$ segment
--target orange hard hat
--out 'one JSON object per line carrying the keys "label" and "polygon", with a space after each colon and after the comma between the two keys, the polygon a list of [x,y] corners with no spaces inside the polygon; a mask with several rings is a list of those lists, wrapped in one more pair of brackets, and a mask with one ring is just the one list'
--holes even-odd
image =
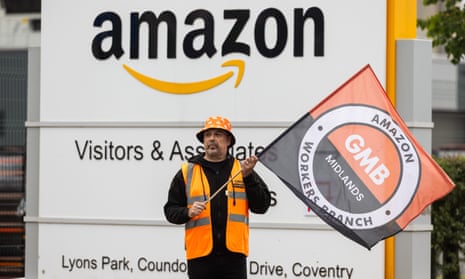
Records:
{"label": "orange hard hat", "polygon": [[230,146],[234,145],[235,143],[235,138],[231,131],[232,127],[230,121],[226,118],[220,116],[217,116],[213,117],[208,117],[206,121],[205,122],[204,126],[196,135],[198,140],[203,143],[203,135],[206,130],[213,129],[220,129],[228,133],[231,137],[231,142]]}

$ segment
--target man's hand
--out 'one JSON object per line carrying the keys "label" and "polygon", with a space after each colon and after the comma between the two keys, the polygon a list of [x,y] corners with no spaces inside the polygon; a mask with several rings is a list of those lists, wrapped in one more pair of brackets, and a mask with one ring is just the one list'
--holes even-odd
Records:
{"label": "man's hand", "polygon": [[251,156],[242,161],[241,162],[241,169],[243,177],[245,177],[249,175],[252,171],[256,164],[258,160],[258,158],[254,155]]}
{"label": "man's hand", "polygon": [[188,215],[190,218],[194,217],[198,215],[204,210],[205,210],[206,206],[206,202],[203,202],[195,201],[191,207],[189,208]]}

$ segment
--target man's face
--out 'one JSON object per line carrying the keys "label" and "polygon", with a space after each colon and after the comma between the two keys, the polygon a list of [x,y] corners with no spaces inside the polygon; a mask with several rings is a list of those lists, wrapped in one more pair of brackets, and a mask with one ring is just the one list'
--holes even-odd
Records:
{"label": "man's face", "polygon": [[220,129],[209,129],[204,132],[203,136],[203,140],[205,151],[205,159],[209,161],[221,161],[225,159],[227,155],[228,147],[231,143],[231,139],[230,135],[226,132]]}

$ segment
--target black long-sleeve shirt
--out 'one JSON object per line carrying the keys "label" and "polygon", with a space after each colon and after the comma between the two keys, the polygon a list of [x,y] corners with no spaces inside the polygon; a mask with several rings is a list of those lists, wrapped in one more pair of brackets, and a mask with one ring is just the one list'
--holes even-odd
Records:
{"label": "black long-sleeve shirt", "polygon": [[[168,195],[168,199],[164,207],[165,216],[168,221],[175,224],[185,224],[190,218],[188,215],[187,200],[183,175],[180,169],[174,177],[171,183]],[[225,189],[210,201],[214,244],[213,253],[220,254],[230,253],[226,248],[225,239],[227,216],[227,198],[224,193]],[[262,214],[266,212],[270,205],[271,199],[270,193],[267,186],[258,174],[254,170],[251,174],[243,178],[245,186],[250,211],[254,213]],[[227,159],[221,162],[209,162],[203,159],[203,154],[191,158],[189,162],[201,165],[208,180],[211,194],[215,193],[217,189],[227,182],[231,175],[231,171],[233,166],[234,158],[228,155]]]}

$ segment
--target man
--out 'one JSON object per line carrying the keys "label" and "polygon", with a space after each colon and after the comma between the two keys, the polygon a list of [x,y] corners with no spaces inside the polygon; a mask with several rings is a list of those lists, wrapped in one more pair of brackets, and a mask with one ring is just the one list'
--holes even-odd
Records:
{"label": "man", "polygon": [[231,131],[231,125],[228,119],[218,116],[207,118],[204,126],[196,135],[199,141],[203,143],[205,152],[199,155],[194,156],[184,163],[172,180],[168,196],[168,200],[164,207],[164,212],[168,221],[175,224],[185,224],[185,244],[188,267],[188,275],[190,279],[247,279],[248,234],[249,230],[248,224],[249,211],[261,214],[265,213],[269,207],[271,198],[268,188],[261,178],[253,169],[257,161],[257,156],[252,156],[240,162],[228,153],[228,149],[235,144],[235,138]]}

